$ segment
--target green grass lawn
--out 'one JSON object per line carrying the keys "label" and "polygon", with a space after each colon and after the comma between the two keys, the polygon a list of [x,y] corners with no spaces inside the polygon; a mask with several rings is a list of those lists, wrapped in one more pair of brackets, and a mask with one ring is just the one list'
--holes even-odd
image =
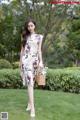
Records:
{"label": "green grass lawn", "polygon": [[[80,94],[75,94],[60,92],[56,92],[44,90],[36,90],[35,88],[34,92],[35,100],[35,105],[36,115],[35,120],[80,120]],[[6,112],[4,111],[8,112],[9,118],[9,120],[31,120],[29,116],[29,112],[27,112],[25,111],[28,99],[27,90],[28,89],[0,89],[0,112]]]}

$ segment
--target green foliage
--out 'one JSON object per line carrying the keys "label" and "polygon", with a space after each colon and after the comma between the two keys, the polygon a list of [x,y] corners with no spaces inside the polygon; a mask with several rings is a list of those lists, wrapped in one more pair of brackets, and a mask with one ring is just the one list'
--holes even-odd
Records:
{"label": "green foliage", "polygon": [[19,68],[19,61],[14,62],[12,63],[13,67],[14,68],[12,69]]}
{"label": "green foliage", "polygon": [[59,90],[67,92],[80,93],[80,68],[74,67],[75,68],[70,68],[56,69],[52,70],[54,69],[49,69],[47,75],[47,86],[49,90],[57,90],[58,91]]}
{"label": "green foliage", "polygon": [[[46,79],[46,84],[45,89],[53,91],[61,91],[75,93],[80,93],[80,67],[72,67],[74,68],[69,67],[71,68],[57,69],[49,69],[47,70]],[[0,88],[26,88],[26,86],[23,86],[22,81],[20,75],[20,70],[18,69],[4,69],[0,70]],[[38,88],[38,86],[36,82],[35,83],[35,88]]]}
{"label": "green foliage", "polygon": [[18,69],[12,70],[14,69],[3,69],[1,70],[0,71],[0,88],[21,88],[22,86],[22,82],[19,74],[19,70]]}
{"label": "green foliage", "polygon": [[10,62],[8,60],[4,59],[0,59],[0,69],[7,68],[12,68],[12,66]]}
{"label": "green foliage", "polygon": [[0,45],[0,56],[4,57],[4,53],[5,54],[7,50],[5,46],[1,44]]}
{"label": "green foliage", "polygon": [[[20,51],[21,43],[21,28],[23,28],[25,22],[28,17],[32,17],[36,22],[37,27],[36,32],[44,34],[45,38],[43,41],[43,56],[45,61],[49,66],[53,66],[53,68],[60,67],[73,66],[73,64],[76,64],[76,66],[79,66],[80,62],[80,52],[79,54],[80,46],[80,39],[79,41],[80,35],[80,20],[78,19],[73,20],[72,17],[68,17],[67,10],[69,10],[71,6],[63,5],[55,5],[53,6],[49,4],[47,4],[48,0],[43,0],[44,3],[44,5],[39,5],[39,1],[40,3],[42,0],[40,1],[33,0],[32,3],[32,7],[29,2],[24,0],[15,0],[13,1],[12,1],[8,4],[1,4],[0,11],[0,58],[4,58],[10,61],[11,63],[15,61],[19,60]],[[80,6],[73,7],[75,8],[72,8],[76,16],[76,13],[80,15]],[[66,39],[67,29],[67,26],[72,29],[67,31],[69,31],[69,36],[67,36],[68,42]],[[19,66],[15,65],[17,63],[14,63],[13,67],[16,68]],[[66,23],[67,25],[66,27],[65,25]],[[75,10],[76,8],[76,12]],[[49,33],[49,37],[48,35]]]}
{"label": "green foliage", "polygon": [[71,27],[70,32],[68,35],[69,40],[68,43],[71,48],[78,50],[80,50],[80,20],[73,20],[72,23]]}

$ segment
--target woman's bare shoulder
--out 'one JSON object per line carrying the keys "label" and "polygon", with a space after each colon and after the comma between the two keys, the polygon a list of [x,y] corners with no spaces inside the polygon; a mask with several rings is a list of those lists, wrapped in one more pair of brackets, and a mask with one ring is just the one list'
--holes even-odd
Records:
{"label": "woman's bare shoulder", "polygon": [[36,35],[39,35],[43,36],[43,34],[41,33],[36,33]]}
{"label": "woman's bare shoulder", "polygon": [[40,34],[40,39],[42,42],[44,35],[43,34]]}
{"label": "woman's bare shoulder", "polygon": [[37,33],[37,35],[41,40],[44,36],[44,35],[40,33]]}
{"label": "woman's bare shoulder", "polygon": [[39,33],[38,34],[37,32],[35,37],[40,41],[43,39],[43,35]]}

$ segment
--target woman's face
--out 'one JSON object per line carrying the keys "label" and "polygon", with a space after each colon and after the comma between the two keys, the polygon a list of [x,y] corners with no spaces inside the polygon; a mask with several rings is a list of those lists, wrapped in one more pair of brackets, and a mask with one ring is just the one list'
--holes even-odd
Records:
{"label": "woman's face", "polygon": [[28,25],[28,29],[31,33],[34,32],[35,26],[33,22],[29,22]]}

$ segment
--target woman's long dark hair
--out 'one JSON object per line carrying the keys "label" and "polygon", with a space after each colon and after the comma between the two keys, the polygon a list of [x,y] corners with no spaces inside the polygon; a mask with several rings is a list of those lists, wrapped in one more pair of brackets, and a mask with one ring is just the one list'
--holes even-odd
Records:
{"label": "woman's long dark hair", "polygon": [[21,44],[24,48],[27,40],[28,35],[30,35],[30,31],[28,29],[28,23],[31,22],[36,26],[36,22],[31,18],[29,19],[25,22],[24,26],[21,31],[22,41],[21,39]]}

